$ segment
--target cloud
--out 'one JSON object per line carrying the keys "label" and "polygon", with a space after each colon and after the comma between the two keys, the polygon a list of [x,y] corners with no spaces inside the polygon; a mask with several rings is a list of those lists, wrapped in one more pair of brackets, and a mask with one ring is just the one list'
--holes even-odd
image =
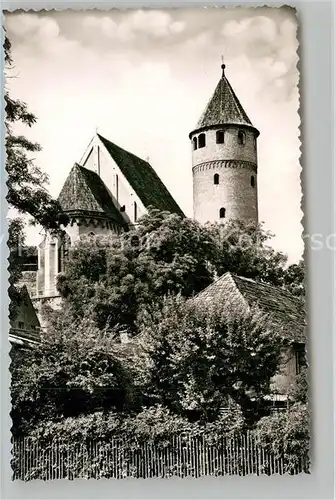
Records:
{"label": "cloud", "polygon": [[54,19],[45,17],[44,19],[35,15],[37,14],[22,13],[14,16],[6,17],[6,28],[11,35],[19,39],[24,40],[30,39],[36,41],[40,40],[53,39],[57,38],[59,34],[59,27],[57,23]]}
{"label": "cloud", "polygon": [[258,140],[259,172],[258,182],[260,218],[277,237],[278,247],[290,252],[292,262],[301,256],[297,249],[302,247],[300,221],[302,217],[300,206],[301,197],[298,128],[300,119],[298,113],[296,19],[284,9],[178,9],[166,10],[58,11],[39,13],[11,13],[5,17],[6,28],[13,45],[13,54],[19,77],[8,81],[12,95],[25,101],[38,118],[37,124],[23,133],[44,146],[37,163],[50,175],[52,195],[57,195],[74,161],[78,161],[97,126],[101,133],[122,147],[144,158],[149,156],[154,167],[187,215],[192,215],[192,180],[190,150],[188,134],[198,120],[220,77],[220,56],[224,53],[227,76],[247,113],[261,133]]}
{"label": "cloud", "polygon": [[126,41],[130,42],[140,36],[148,36],[154,38],[163,38],[181,33],[185,27],[185,23],[181,21],[174,21],[169,13],[162,11],[149,11],[139,10],[116,21],[109,16],[99,17],[92,15],[85,17],[83,21],[84,28],[100,33],[105,37],[122,41]]}

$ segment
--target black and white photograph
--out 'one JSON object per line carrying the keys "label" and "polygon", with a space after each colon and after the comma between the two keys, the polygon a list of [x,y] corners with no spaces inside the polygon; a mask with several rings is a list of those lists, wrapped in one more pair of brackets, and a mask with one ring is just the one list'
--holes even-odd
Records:
{"label": "black and white photograph", "polygon": [[77,10],[12,11],[4,13],[5,139],[8,214],[9,314],[12,480],[200,478],[206,476],[293,475],[310,473],[310,411],[308,376],[306,298],[302,207],[298,19],[294,7]]}

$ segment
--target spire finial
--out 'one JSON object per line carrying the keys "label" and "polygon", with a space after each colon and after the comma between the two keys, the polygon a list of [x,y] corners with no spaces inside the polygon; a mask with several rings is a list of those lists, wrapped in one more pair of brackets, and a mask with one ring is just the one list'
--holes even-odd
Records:
{"label": "spire finial", "polygon": [[221,59],[222,65],[221,63],[222,74],[222,78],[226,77],[225,76],[225,75],[224,71],[226,66],[225,67],[224,61],[224,57],[225,56],[221,55]]}

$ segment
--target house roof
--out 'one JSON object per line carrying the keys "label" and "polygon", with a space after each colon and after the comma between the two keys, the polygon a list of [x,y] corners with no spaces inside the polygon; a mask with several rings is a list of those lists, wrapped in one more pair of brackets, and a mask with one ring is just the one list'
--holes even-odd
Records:
{"label": "house roof", "polygon": [[[18,302],[16,308],[16,314],[15,318],[10,320],[9,339],[12,344],[23,345],[32,345],[40,342],[40,337],[39,333],[40,323],[34,307],[31,300],[27,287],[24,285],[19,288]],[[25,325],[21,328],[19,323],[22,321]]]}
{"label": "house roof", "polygon": [[111,196],[105,185],[98,174],[81,166],[76,163],[71,170],[65,182],[58,198],[59,203],[65,212],[84,215],[88,213],[109,218],[121,225],[125,225],[124,219],[115,205]]}
{"label": "house roof", "polygon": [[264,312],[271,315],[274,322],[284,328],[287,339],[296,342],[305,342],[306,338],[305,332],[306,322],[306,315],[303,302],[298,298],[283,289],[266,284],[257,282],[251,279],[237,276],[227,272],[210,285],[196,296],[197,300],[211,300],[216,297],[220,296],[223,301],[232,299],[234,297],[244,299],[248,306],[256,306]]}
{"label": "house roof", "polygon": [[[235,124],[242,125],[246,125],[254,128],[251,122],[229,82],[225,75],[224,70],[225,66],[222,65],[223,72],[214,92],[206,107],[197,124],[194,131],[204,128],[220,125]],[[258,134],[260,133],[255,129]]]}
{"label": "house roof", "polygon": [[131,153],[121,148],[99,134],[97,134],[99,138],[104,145],[108,152],[119,168],[146,208],[152,206],[160,210],[164,210],[184,216],[182,211],[150,164]]}

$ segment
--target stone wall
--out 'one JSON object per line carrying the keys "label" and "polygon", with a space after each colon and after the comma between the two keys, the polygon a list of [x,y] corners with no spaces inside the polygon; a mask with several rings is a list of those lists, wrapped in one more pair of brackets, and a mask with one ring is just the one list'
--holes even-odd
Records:
{"label": "stone wall", "polygon": [[[248,221],[258,222],[258,195],[257,172],[257,148],[254,128],[228,126],[224,129],[218,128],[205,131],[206,139],[206,146],[192,151],[194,218],[202,223],[209,222],[222,222],[231,218],[237,218]],[[224,130],[224,144],[216,144],[216,134],[217,130]],[[245,133],[245,143],[240,145],[238,138],[239,130]],[[225,219],[220,218],[220,208],[225,208]],[[215,173],[219,175],[219,182],[215,185],[214,178]],[[193,138],[199,136],[199,132],[191,137],[191,144],[193,150]]]}

